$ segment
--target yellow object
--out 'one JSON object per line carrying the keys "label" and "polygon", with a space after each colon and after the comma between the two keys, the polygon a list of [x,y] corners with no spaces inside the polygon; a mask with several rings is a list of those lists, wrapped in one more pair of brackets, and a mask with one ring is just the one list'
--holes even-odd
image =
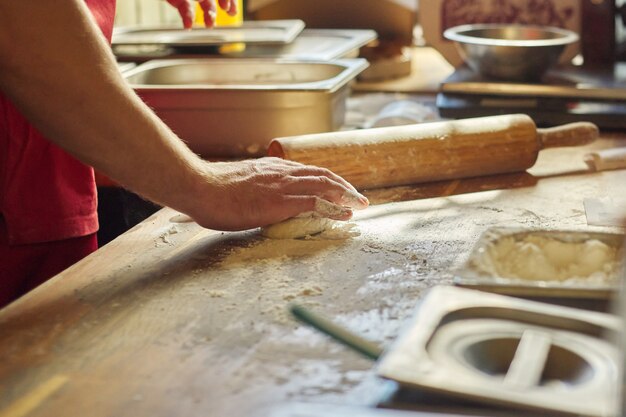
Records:
{"label": "yellow object", "polygon": [[[217,5],[217,13],[215,25],[218,26],[233,26],[240,25],[243,21],[243,0],[237,0],[237,12],[235,16],[231,16]],[[204,15],[202,10],[199,4],[196,4],[196,10],[195,15],[194,24],[204,26]]]}
{"label": "yellow object", "polygon": [[55,375],[41,384],[31,391],[11,404],[6,408],[0,411],[0,417],[25,417],[37,408],[47,399],[65,385],[70,379],[65,375]]}

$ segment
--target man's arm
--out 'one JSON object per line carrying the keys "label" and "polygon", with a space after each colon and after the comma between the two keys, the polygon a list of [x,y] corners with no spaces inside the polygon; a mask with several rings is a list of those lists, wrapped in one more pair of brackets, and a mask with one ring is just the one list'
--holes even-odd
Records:
{"label": "man's arm", "polygon": [[[0,1],[0,88],[45,136],[84,162],[92,166],[134,191],[155,202],[172,207],[188,214],[203,226],[223,230],[239,230],[268,224],[314,209],[316,195],[338,204],[347,203],[363,208],[367,203],[363,197],[359,202],[345,197],[355,192],[347,182],[326,170],[274,159],[264,159],[239,163],[206,163],[189,150],[170,130],[134,93],[120,75],[108,46],[98,30],[82,0],[66,0],[61,2],[43,1]],[[340,218],[350,218],[347,213]]]}

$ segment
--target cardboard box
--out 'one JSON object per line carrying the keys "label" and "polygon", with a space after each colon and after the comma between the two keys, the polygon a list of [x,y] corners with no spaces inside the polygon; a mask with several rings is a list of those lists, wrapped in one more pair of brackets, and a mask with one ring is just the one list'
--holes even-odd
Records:
{"label": "cardboard box", "polygon": [[413,30],[416,25],[418,0],[271,0],[248,0],[246,10],[248,18],[255,20],[302,19],[308,28],[374,29],[378,34],[380,40],[392,40],[407,45],[411,45],[413,41]]}

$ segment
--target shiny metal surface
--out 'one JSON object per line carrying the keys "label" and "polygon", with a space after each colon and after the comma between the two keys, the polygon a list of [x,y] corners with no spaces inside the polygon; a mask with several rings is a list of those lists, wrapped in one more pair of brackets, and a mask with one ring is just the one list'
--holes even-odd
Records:
{"label": "shiny metal surface", "polygon": [[247,44],[243,50],[228,50],[217,48],[212,45],[200,46],[193,50],[163,45],[113,45],[113,52],[118,58],[127,61],[144,62],[151,59],[197,58],[201,57],[230,58],[255,58],[325,60],[357,57],[359,53],[359,48],[376,39],[376,32],[371,30],[345,29],[304,29],[293,41],[287,44]]}
{"label": "shiny metal surface", "polygon": [[184,29],[178,26],[174,27],[135,27],[119,28],[115,30],[112,39],[112,45],[156,45],[175,46],[180,48],[213,45],[222,45],[232,43],[242,43],[251,44],[255,43],[268,44],[276,43],[285,44],[292,42],[304,28],[304,23],[300,20],[292,20],[258,21],[247,21],[238,26],[222,26],[209,29],[200,27],[189,30]]}
{"label": "shiny metal surface", "polygon": [[377,35],[375,31],[362,29],[305,29],[291,43],[284,45],[247,45],[243,51],[237,51],[230,53],[225,53],[224,56],[247,58],[266,58],[299,59],[327,60],[339,58],[352,58],[358,56],[359,48],[376,39]]}
{"label": "shiny metal surface", "polygon": [[475,95],[526,97],[578,98],[585,99],[626,101],[626,63],[617,63],[611,71],[601,68],[593,68],[569,66],[565,67],[557,67],[549,72],[537,83],[527,83],[499,81],[494,81],[483,78],[466,68],[457,69],[455,75],[441,84],[441,92]]}
{"label": "shiny metal surface", "polygon": [[559,281],[533,280],[509,277],[493,276],[478,266],[481,257],[484,256],[489,246],[495,244],[501,239],[509,237],[519,240],[531,235],[544,237],[564,242],[579,243],[592,239],[597,240],[619,251],[623,250],[624,235],[615,233],[572,231],[546,230],[532,230],[512,228],[495,228],[486,231],[479,239],[475,245],[466,264],[455,272],[454,282],[458,285],[469,288],[502,294],[529,297],[550,297],[588,299],[609,299],[615,296],[620,287],[620,283],[616,276],[614,280],[586,280],[582,279]]}
{"label": "shiny metal surface", "polygon": [[310,133],[336,130],[342,125],[345,113],[345,101],[349,92],[349,84],[367,65],[367,61],[360,59],[347,59],[324,62],[320,61],[294,61],[250,59],[178,59],[174,60],[156,60],[140,65],[124,74],[129,83],[151,108],[195,151],[206,157],[240,157],[264,155],[266,147],[273,138]]}
{"label": "shiny metal surface", "polygon": [[550,67],[556,63],[566,46],[579,40],[578,34],[568,30],[550,27],[504,24],[477,24],[459,26],[447,29],[444,33],[444,37],[454,42],[468,65],[475,71],[487,77],[503,80],[510,80],[527,81],[538,80]]}
{"label": "shiny metal surface", "polygon": [[135,67],[137,65],[131,62],[118,62],[117,65],[120,72],[123,73]]}
{"label": "shiny metal surface", "polygon": [[404,332],[386,351],[378,362],[377,371],[380,376],[393,380],[405,387],[433,391],[453,397],[470,399],[486,405],[531,410],[530,415],[546,412],[554,412],[565,415],[605,417],[616,416],[619,408],[617,390],[621,376],[618,370],[622,358],[618,346],[611,341],[622,331],[622,321],[617,317],[612,315],[453,287],[439,286],[434,288],[421,300],[415,316],[407,325]]}

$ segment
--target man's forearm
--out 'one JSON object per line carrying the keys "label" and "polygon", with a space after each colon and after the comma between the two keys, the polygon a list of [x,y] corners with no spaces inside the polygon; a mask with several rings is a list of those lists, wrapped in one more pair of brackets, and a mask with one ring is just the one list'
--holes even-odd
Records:
{"label": "man's forearm", "polygon": [[120,76],[109,48],[89,14],[82,0],[67,0],[62,2],[42,1],[0,1],[0,88],[44,135],[70,153],[128,187],[155,201],[185,210],[184,201],[194,188],[202,163],[139,99]]}
{"label": "man's forearm", "polygon": [[[188,214],[202,226],[223,230],[241,230],[269,224],[310,211],[316,211],[320,197],[335,204],[361,208],[367,207],[368,201],[342,178],[327,170],[272,158],[231,163],[206,163],[190,151],[139,99],[120,76],[109,48],[92,21],[82,0],[46,1],[18,1],[0,0],[0,88],[44,135],[72,154],[131,189],[156,202],[172,207]],[[331,217],[346,221],[352,212],[339,206],[338,212]]]}

